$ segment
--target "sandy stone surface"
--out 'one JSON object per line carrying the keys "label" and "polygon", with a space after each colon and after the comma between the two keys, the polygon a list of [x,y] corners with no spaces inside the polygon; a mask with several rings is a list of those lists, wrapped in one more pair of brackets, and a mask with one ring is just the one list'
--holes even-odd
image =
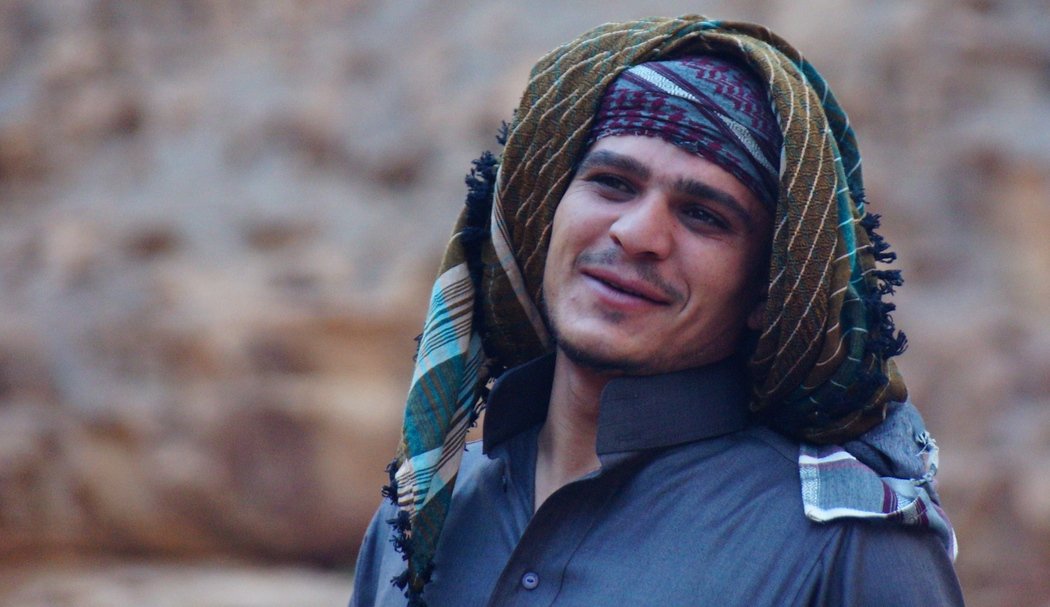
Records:
{"label": "sandy stone surface", "polygon": [[[806,51],[849,111],[864,153],[867,191],[906,277],[895,318],[912,343],[900,362],[912,395],[941,444],[941,490],[961,540],[958,570],[971,606],[1050,606],[1050,300],[1050,79],[1050,4],[1045,0],[787,0],[584,2],[305,0],[301,2],[6,0],[0,3],[0,590],[8,604],[266,604],[273,579],[304,594],[280,604],[341,604],[348,570],[392,456],[430,279],[464,193],[462,176],[515,106],[529,67],[541,53],[601,21],[693,12],[764,22]],[[180,601],[180,591],[204,597],[218,586],[244,602]],[[46,565],[71,559],[107,559],[108,567]],[[228,568],[206,564],[228,557],[250,565]],[[150,565],[173,558],[188,565]]]}
{"label": "sandy stone surface", "polygon": [[216,562],[212,563],[178,564],[120,562],[107,565],[75,565],[25,566],[0,573],[0,605],[12,607],[155,607],[329,607],[347,604],[352,587],[348,573],[332,573],[294,567],[264,567]]}

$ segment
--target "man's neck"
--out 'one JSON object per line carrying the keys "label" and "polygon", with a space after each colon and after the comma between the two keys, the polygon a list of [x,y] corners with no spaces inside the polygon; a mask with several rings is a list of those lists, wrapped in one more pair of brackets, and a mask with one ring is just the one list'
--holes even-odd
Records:
{"label": "man's neck", "polygon": [[583,475],[600,467],[596,451],[596,443],[600,397],[602,390],[609,380],[609,376],[578,365],[559,351],[556,355],[555,368],[547,417],[538,437],[534,500],[534,510],[538,510],[544,501],[558,489]]}

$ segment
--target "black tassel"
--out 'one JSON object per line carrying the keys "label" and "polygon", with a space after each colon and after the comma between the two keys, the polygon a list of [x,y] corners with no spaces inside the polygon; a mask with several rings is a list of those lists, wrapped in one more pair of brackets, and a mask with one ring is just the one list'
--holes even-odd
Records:
{"label": "black tassel", "polygon": [[[500,146],[505,146],[509,136],[509,130],[510,126],[508,122],[504,121],[501,121],[501,125],[497,133],[496,138],[497,141]],[[516,115],[516,109],[514,113]]]}
{"label": "black tassel", "polygon": [[426,607],[426,603],[422,597],[422,591],[426,584],[429,583],[432,575],[433,565],[429,564],[418,577],[419,583],[417,584],[411,583],[411,575],[407,569],[397,576],[391,579],[391,584],[401,590],[405,590],[404,595],[408,600],[407,607]]}
{"label": "black tassel", "polygon": [[861,219],[860,223],[867,233],[872,246],[872,253],[876,261],[886,263],[891,263],[896,260],[897,256],[895,252],[889,251],[890,246],[883,237],[874,231],[881,226],[881,216],[873,213],[868,213]]}
{"label": "black tassel", "polygon": [[396,552],[402,555],[405,560],[410,559],[412,552],[412,548],[408,532],[411,528],[410,518],[407,512],[399,510],[395,517],[386,520],[395,530],[395,535],[390,539]]}
{"label": "black tassel", "polygon": [[[881,301],[881,295],[886,293],[886,287],[882,287],[864,301],[869,311],[870,328],[866,347],[866,351],[879,357],[884,360],[903,353],[907,346],[907,336],[902,332],[897,330],[891,314],[896,308],[895,304]],[[891,288],[888,292],[892,292]]]}
{"label": "black tassel", "polygon": [[395,505],[397,505],[398,485],[396,478],[396,474],[398,467],[398,461],[396,457],[387,465],[386,469],[389,479],[389,484],[382,487],[381,492],[382,496],[390,500]]}
{"label": "black tassel", "polygon": [[418,356],[420,348],[423,334],[421,333],[414,337],[415,346],[412,358],[413,363],[418,362]]}
{"label": "black tassel", "polygon": [[895,293],[895,287],[903,285],[903,279],[899,270],[876,270],[871,273],[876,280],[877,288],[880,295],[891,295]]}
{"label": "black tassel", "polygon": [[411,527],[410,518],[407,512],[400,509],[395,517],[387,520],[387,523],[392,525],[397,531],[402,532],[410,530]]}
{"label": "black tassel", "polygon": [[[496,174],[499,163],[498,159],[490,152],[486,151],[477,159],[473,161],[473,167],[465,179],[468,191],[465,203],[466,207],[466,224],[460,235],[467,263],[476,291],[479,291],[484,271],[482,256],[483,243],[489,239],[490,221],[494,193],[496,185]],[[481,298],[476,298],[476,312]],[[477,313],[474,320],[479,320]]]}
{"label": "black tassel", "polygon": [[408,585],[410,574],[407,568],[401,573],[391,579],[391,584],[399,589],[404,590]]}
{"label": "black tassel", "polygon": [[465,201],[467,216],[466,226],[461,236],[464,245],[480,243],[488,237],[488,227],[497,168],[499,164],[498,160],[491,152],[485,151],[479,158],[472,161],[473,168],[465,178],[465,182],[468,188],[468,193]]}

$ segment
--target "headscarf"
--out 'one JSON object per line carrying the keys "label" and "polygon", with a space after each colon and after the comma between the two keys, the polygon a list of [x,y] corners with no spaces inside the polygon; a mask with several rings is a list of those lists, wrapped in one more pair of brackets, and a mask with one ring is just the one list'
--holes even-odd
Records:
{"label": "headscarf", "polygon": [[641,135],[658,137],[717,165],[740,181],[771,211],[775,208],[779,183],[780,130],[764,91],[751,73],[727,60],[711,56],[698,56],[650,62],[634,66],[620,74],[604,93],[586,147],[605,137],[619,135]]}
{"label": "headscarf", "polygon": [[888,314],[894,307],[881,299],[901,283],[897,273],[876,269],[875,262],[894,259],[875,232],[877,217],[866,210],[857,142],[845,114],[819,73],[789,44],[762,26],[686,16],[601,25],[544,56],[534,67],[520,105],[505,136],[502,158],[483,154],[468,179],[468,202],[456,225],[433,288],[408,398],[401,444],[390,470],[391,483],[383,492],[398,504],[394,543],[409,565],[394,583],[405,589],[410,605],[424,605],[421,592],[431,573],[433,555],[449,506],[467,431],[483,406],[487,382],[498,373],[550,351],[553,346],[538,307],[553,215],[586,145],[603,93],[624,69],[653,60],[709,54],[727,57],[752,70],[764,87],[783,137],[766,310],[749,368],[754,382],[750,408],[783,434],[814,443],[836,443],[852,439],[881,422],[891,401],[903,401],[907,391],[891,359],[905,345]]}

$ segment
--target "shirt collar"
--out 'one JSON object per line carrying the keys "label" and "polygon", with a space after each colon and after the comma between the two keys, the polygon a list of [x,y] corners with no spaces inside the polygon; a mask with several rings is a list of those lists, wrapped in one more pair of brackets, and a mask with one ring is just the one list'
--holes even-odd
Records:
{"label": "shirt collar", "polygon": [[[710,365],[660,375],[616,377],[607,384],[601,395],[597,441],[597,454],[604,454],[666,447],[727,434],[743,429],[748,423],[748,381],[744,362],[736,356]],[[545,420],[554,371],[554,354],[549,354],[507,371],[494,385],[489,398],[484,424],[484,451]]]}

